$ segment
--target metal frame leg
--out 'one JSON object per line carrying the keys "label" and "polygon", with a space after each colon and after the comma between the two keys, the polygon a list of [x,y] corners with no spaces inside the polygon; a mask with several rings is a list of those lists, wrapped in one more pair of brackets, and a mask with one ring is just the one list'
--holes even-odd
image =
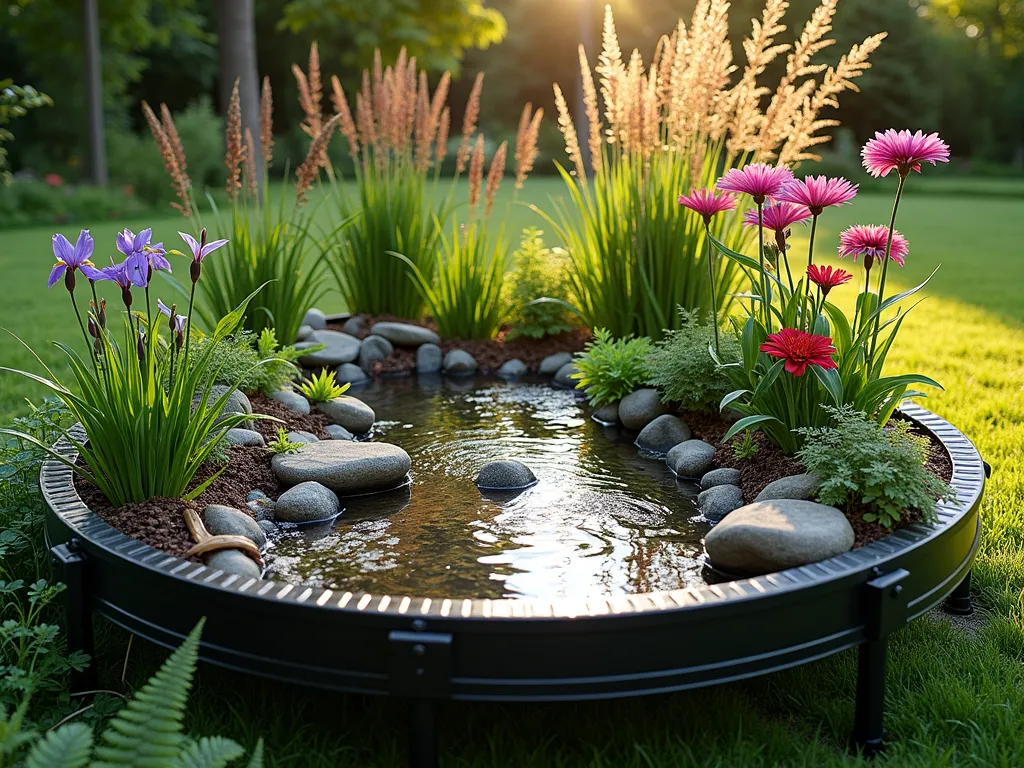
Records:
{"label": "metal frame leg", "polygon": [[92,615],[88,602],[87,577],[87,559],[75,538],[66,543],[51,547],[51,559],[55,579],[65,584],[66,588],[63,594],[65,614],[64,623],[68,652],[81,651],[91,657],[88,665],[84,670],[71,672],[71,692],[78,693],[95,690],[97,681]]}
{"label": "metal frame leg", "polygon": [[437,768],[439,764],[437,717],[437,704],[435,700],[420,698],[408,699],[408,768]]}
{"label": "metal frame leg", "polygon": [[911,574],[903,568],[884,574],[876,570],[874,579],[864,585],[865,632],[866,640],[859,648],[854,726],[851,740],[853,750],[872,758],[884,749],[884,712],[888,640],[890,634],[904,625],[907,620],[907,598],[902,582]]}
{"label": "metal frame leg", "polygon": [[966,576],[951,594],[947,598],[943,606],[946,613],[959,616],[969,616],[973,614],[974,610],[973,600],[971,594],[971,583],[972,571],[968,571]]}

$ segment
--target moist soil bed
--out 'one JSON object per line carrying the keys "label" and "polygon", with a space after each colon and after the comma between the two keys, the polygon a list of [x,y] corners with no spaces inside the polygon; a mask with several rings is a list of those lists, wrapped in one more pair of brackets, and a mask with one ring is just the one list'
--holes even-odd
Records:
{"label": "moist soil bed", "polygon": [[[227,466],[204,492],[193,500],[157,498],[116,507],[110,504],[99,490],[76,475],[75,485],[85,504],[116,529],[170,555],[183,557],[193,544],[182,515],[188,507],[200,513],[209,504],[228,505],[251,515],[246,505],[246,495],[253,490],[259,490],[275,501],[283,490],[270,468],[272,453],[269,449],[232,446],[227,449]],[[783,477],[802,472],[803,468],[795,458],[786,455],[763,434],[755,433],[753,440],[758,446],[757,454],[747,459],[736,459],[731,444],[720,443],[730,424],[714,413],[679,411],[678,415],[690,426],[693,436],[716,446],[715,463],[717,467],[732,467],[740,470],[740,485],[745,503],[750,503],[770,483]],[[254,412],[269,415],[281,420],[256,419],[254,428],[269,441],[276,437],[277,429],[309,431],[322,439],[329,439],[325,429],[329,422],[325,416],[315,411],[308,415],[295,414],[279,403],[261,394],[249,396]],[[846,514],[855,532],[855,549],[892,533],[877,523],[864,522],[861,511]],[[952,462],[942,447],[926,430],[917,431],[933,443],[925,467],[947,483],[952,477]],[[199,486],[224,465],[211,460],[201,468],[191,487]],[[905,515],[898,528],[920,521],[919,514]]]}

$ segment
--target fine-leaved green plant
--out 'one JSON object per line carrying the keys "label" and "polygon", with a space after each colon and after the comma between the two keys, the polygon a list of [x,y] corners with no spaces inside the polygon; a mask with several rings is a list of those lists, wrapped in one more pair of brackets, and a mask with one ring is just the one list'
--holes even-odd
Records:
{"label": "fine-leaved green plant", "polygon": [[646,338],[626,338],[614,339],[608,329],[596,329],[593,340],[587,346],[585,352],[576,358],[575,363],[577,370],[571,377],[578,382],[576,387],[583,390],[592,406],[600,407],[617,402],[625,396],[649,383],[650,371],[648,360],[652,350],[652,342]]}
{"label": "fine-leaved green plant", "polygon": [[[543,239],[544,232],[536,227],[523,229],[520,245],[512,255],[512,270],[506,283],[507,302],[510,306],[510,325],[509,338],[520,336],[539,338],[549,335],[556,335],[573,329],[573,315],[565,303],[569,298],[565,282],[565,275],[569,266],[568,252],[561,248],[548,248]],[[553,299],[554,301],[536,301],[540,299]]]}
{"label": "fine-leaved green plant", "polygon": [[336,380],[336,373],[325,369],[318,373],[313,373],[309,380],[299,385],[299,390],[311,401],[317,403],[327,402],[341,396],[347,392],[352,384],[348,382],[340,386]]}
{"label": "fine-leaved green plant", "polygon": [[283,454],[295,452],[301,448],[303,444],[290,441],[288,437],[288,433],[282,428],[278,428],[276,438],[267,444],[268,449],[275,454]]}
{"label": "fine-leaved green plant", "polygon": [[[662,390],[664,400],[681,404],[683,408],[697,410],[715,409],[724,395],[729,391],[729,381],[714,359],[710,350],[715,342],[714,326],[710,322],[702,323],[697,312],[679,307],[680,325],[678,330],[668,331],[663,339],[655,344],[650,357],[650,383]],[[730,334],[721,339],[719,358],[724,362],[734,362],[739,359],[739,345]]]}
{"label": "fine-leaved green plant", "polygon": [[742,439],[734,439],[732,443],[733,453],[734,458],[741,460],[745,460],[753,458],[759,450],[759,445],[753,440],[753,430],[745,430]]}
{"label": "fine-leaved green plant", "polygon": [[809,472],[821,480],[817,499],[822,503],[842,508],[851,513],[863,511],[863,519],[891,528],[909,512],[918,512],[925,521],[934,521],[937,500],[953,500],[956,496],[950,486],[925,468],[930,443],[927,439],[913,434],[911,424],[902,420],[892,420],[886,428],[849,406],[826,408],[835,426],[801,429],[806,441],[797,456]]}

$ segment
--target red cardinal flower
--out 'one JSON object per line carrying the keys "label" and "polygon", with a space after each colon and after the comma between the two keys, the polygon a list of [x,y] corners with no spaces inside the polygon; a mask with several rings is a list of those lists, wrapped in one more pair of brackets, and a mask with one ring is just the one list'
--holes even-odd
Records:
{"label": "red cardinal flower", "polygon": [[826,370],[838,368],[831,356],[838,353],[830,337],[811,334],[795,328],[784,328],[778,332],[769,336],[759,349],[771,356],[785,360],[785,370],[795,376],[802,376],[810,365],[816,365]]}
{"label": "red cardinal flower", "polygon": [[723,191],[751,195],[757,204],[763,204],[768,197],[776,197],[786,186],[794,181],[794,176],[790,170],[781,166],[772,166],[762,163],[753,163],[741,169],[732,168],[717,183],[718,189]]}
{"label": "red cardinal flower", "polygon": [[704,221],[705,225],[709,224],[711,219],[715,214],[734,209],[736,204],[735,198],[732,194],[726,193],[718,194],[713,189],[703,188],[692,191],[689,195],[681,195],[678,199],[679,204],[701,215]]}
{"label": "red cardinal flower", "polygon": [[832,288],[840,286],[851,280],[853,275],[847,271],[829,266],[809,265],[807,269],[807,275],[809,280],[819,286],[822,290],[823,295],[827,296],[829,292]]}
{"label": "red cardinal flower", "polygon": [[849,202],[857,195],[858,185],[852,184],[844,178],[827,178],[823,176],[808,176],[790,184],[777,196],[778,200],[806,206],[813,215],[820,215],[826,207],[843,205]]}
{"label": "red cardinal flower", "polygon": [[[843,231],[840,235],[840,242],[838,253],[840,257],[852,257],[854,261],[860,256],[865,256],[865,267],[869,269],[875,259],[884,259],[889,230],[885,225],[854,225]],[[897,262],[900,266],[904,266],[909,250],[909,243],[902,234],[894,230],[889,258]]]}
{"label": "red cardinal flower", "polygon": [[876,132],[875,137],[867,142],[861,152],[864,166],[871,175],[877,178],[887,176],[890,171],[896,169],[901,177],[906,177],[911,170],[920,172],[922,163],[949,162],[950,152],[949,146],[939,138],[937,133],[926,135],[920,130],[912,134],[909,130],[897,131],[890,129],[883,133]]}

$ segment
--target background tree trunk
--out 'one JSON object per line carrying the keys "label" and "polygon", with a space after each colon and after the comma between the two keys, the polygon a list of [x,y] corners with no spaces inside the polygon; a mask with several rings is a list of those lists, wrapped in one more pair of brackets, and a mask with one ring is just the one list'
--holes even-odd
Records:
{"label": "background tree trunk", "polygon": [[260,103],[254,11],[254,0],[217,0],[220,65],[220,103],[222,113],[226,111],[235,80],[239,80],[239,86],[243,139],[247,128],[251,131],[253,138],[257,172],[261,185],[263,167],[259,144],[260,124]]}
{"label": "background tree trunk", "polygon": [[87,102],[90,169],[90,179],[95,186],[106,187],[108,182],[108,169],[106,157],[100,35],[98,16],[97,0],[82,0],[85,61],[85,71]]}

